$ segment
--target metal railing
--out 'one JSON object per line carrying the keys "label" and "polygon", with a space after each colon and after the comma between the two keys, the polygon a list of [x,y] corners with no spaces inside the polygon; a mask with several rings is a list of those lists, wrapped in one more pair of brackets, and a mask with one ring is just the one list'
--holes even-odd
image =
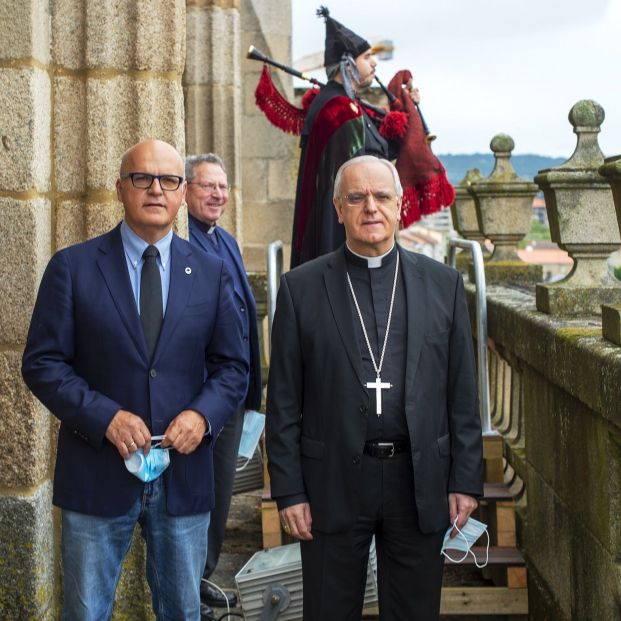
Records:
{"label": "metal railing", "polygon": [[271,336],[272,327],[276,305],[277,295],[280,279],[283,272],[283,243],[280,239],[269,244],[267,248],[267,299],[268,315],[269,335]]}
{"label": "metal railing", "polygon": [[496,435],[496,431],[492,427],[491,422],[487,343],[488,337],[487,322],[486,285],[482,251],[479,242],[457,238],[449,238],[448,243],[448,253],[447,262],[451,267],[455,267],[456,261],[456,251],[458,247],[470,252],[472,256],[475,276],[476,302],[477,357],[479,398],[481,422],[483,435]]}

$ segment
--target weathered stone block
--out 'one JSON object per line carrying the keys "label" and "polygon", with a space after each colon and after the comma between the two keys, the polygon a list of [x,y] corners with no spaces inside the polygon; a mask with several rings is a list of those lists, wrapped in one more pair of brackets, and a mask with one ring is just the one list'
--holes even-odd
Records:
{"label": "weathered stone block", "polygon": [[85,102],[86,85],[82,79],[73,77],[59,77],[54,80],[54,100],[55,104],[54,119],[54,145],[55,177],[56,187],[59,192],[83,192],[85,188],[86,154],[86,142],[85,129],[87,125]]}
{"label": "weathered stone block", "polygon": [[85,211],[83,203],[73,200],[59,201],[56,207],[54,243],[57,250],[86,240]]}
{"label": "weathered stone block", "polygon": [[1,130],[0,143],[0,189],[11,191],[25,191],[29,190],[48,191],[50,183],[50,82],[46,72],[34,69],[0,69],[0,126]]}
{"label": "weathered stone block", "polygon": [[262,159],[244,158],[242,162],[242,185],[249,199],[257,203],[267,201],[268,175],[268,160]]}
{"label": "weathered stone block", "polygon": [[548,314],[568,316],[586,314],[598,315],[601,311],[602,305],[610,305],[621,304],[621,289],[615,279],[610,277],[610,286],[578,286],[562,281],[556,283],[536,285],[536,291],[537,309]]}
{"label": "weathered stone block", "polygon": [[116,226],[123,218],[123,205],[119,202],[108,202],[104,203],[86,203],[85,211],[86,237],[89,239],[107,232]]}
{"label": "weathered stone block", "polygon": [[268,203],[257,203],[247,198],[244,202],[244,236],[246,244],[261,243],[266,245],[276,240],[289,241],[291,237],[293,218],[293,201],[275,201]]}
{"label": "weathered stone block", "polygon": [[127,70],[182,73],[185,59],[185,0],[136,0],[132,3],[121,0],[102,2],[95,0],[86,0],[86,41],[85,60],[87,68],[109,68]]}
{"label": "weathered stone block", "polygon": [[601,309],[602,315],[602,331],[604,338],[620,346],[621,346],[621,305],[612,306],[606,305],[602,305]]}
{"label": "weathered stone block", "polygon": [[[242,134],[244,142],[244,157],[251,157],[273,159],[284,159],[291,157],[292,149],[292,144],[296,137],[286,135],[281,132],[270,124],[265,117],[248,117],[244,116],[242,120]],[[266,137],[272,137],[272,139],[266,139]]]}
{"label": "weathered stone block", "polygon": [[28,59],[32,58],[44,64],[49,62],[50,29],[49,0],[3,0],[0,16],[0,58],[7,59]]}
{"label": "weathered stone block", "polygon": [[269,160],[268,165],[268,192],[270,201],[277,200],[295,200],[295,195],[297,179],[297,163],[291,158],[284,160]]}
{"label": "weathered stone block", "polygon": [[0,198],[0,222],[2,222],[2,244],[0,244],[0,283],[2,283],[2,294],[0,298],[0,342],[7,345],[21,345],[25,341],[30,318],[30,313],[34,305],[39,282],[50,255],[51,243],[50,234],[51,224],[50,205],[47,200],[41,199],[23,201],[7,198]]}
{"label": "weathered stone block", "polygon": [[118,174],[122,154],[130,147],[141,140],[148,138],[158,138],[171,143],[183,154],[184,136],[183,117],[183,96],[180,83],[167,80],[154,80],[136,81],[127,76],[105,80],[89,79],[86,88],[88,114],[87,119],[86,176],[89,188],[113,191]]}
{"label": "weathered stone block", "polygon": [[240,26],[239,11],[235,9],[223,9],[215,7],[208,8],[192,8],[188,9],[186,20],[187,26],[187,59],[183,79],[185,85],[212,84],[226,84],[239,87],[240,64]]}
{"label": "weathered stone block", "polygon": [[9,439],[0,453],[0,487],[6,488],[25,487],[32,486],[46,478],[49,469],[50,445],[51,441],[50,422],[50,414],[29,391],[21,377],[21,352],[5,351],[0,353],[0,435]]}
{"label": "weathered stone block", "polygon": [[[188,120],[187,143],[188,153],[217,152],[227,163],[236,161],[236,157],[239,152],[239,130],[235,120],[239,118],[239,95],[233,87],[227,86],[215,85],[211,86],[191,86],[186,89],[186,116]],[[235,183],[235,179],[229,165],[229,181]]]}
{"label": "weathered stone block", "polygon": [[[488,260],[484,261],[485,279],[487,284],[502,284],[522,286],[531,286],[543,280],[543,269],[541,265],[526,263],[522,261],[515,261],[509,260],[501,261]],[[468,264],[468,276],[471,283],[475,283],[475,276],[474,267],[471,261]]]}
{"label": "weathered stone block", "polygon": [[51,504],[51,485],[47,481],[31,495],[0,496],[0,568],[0,607],[3,619],[35,619],[50,620],[55,618],[54,601],[55,568],[54,533]]}
{"label": "weathered stone block", "polygon": [[84,40],[85,22],[83,18],[84,4],[83,0],[55,0],[51,3],[52,17],[52,60],[58,65],[69,69],[78,70],[84,68]]}

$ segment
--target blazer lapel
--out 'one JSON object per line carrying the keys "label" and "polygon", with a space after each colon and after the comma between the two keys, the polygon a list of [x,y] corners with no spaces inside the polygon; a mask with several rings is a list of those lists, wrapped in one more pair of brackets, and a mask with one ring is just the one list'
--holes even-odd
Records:
{"label": "blazer lapel", "polygon": [[123,322],[138,351],[147,362],[147,347],[143,332],[130,281],[119,226],[103,238],[99,250],[99,255],[97,259],[97,263],[116,307]]}
{"label": "blazer lapel", "polygon": [[364,387],[366,382],[362,379],[362,364],[352,319],[352,313],[350,295],[346,275],[346,266],[344,250],[342,248],[332,254],[332,258],[324,270],[324,279],[331,309],[346,351],[360,384]]}
{"label": "blazer lapel", "polygon": [[399,248],[406,292],[407,314],[408,319],[407,330],[407,339],[408,343],[407,350],[407,357],[405,373],[405,387],[406,403],[409,402],[414,386],[417,368],[426,330],[427,318],[427,299],[424,279],[419,262],[414,255]]}
{"label": "blazer lapel", "polygon": [[194,280],[193,268],[194,264],[191,260],[192,251],[189,245],[181,244],[178,236],[174,235],[171,242],[170,275],[170,283],[169,292],[164,319],[153,359],[156,360],[159,352],[163,350],[172,335],[177,324],[180,320],[187,305]]}

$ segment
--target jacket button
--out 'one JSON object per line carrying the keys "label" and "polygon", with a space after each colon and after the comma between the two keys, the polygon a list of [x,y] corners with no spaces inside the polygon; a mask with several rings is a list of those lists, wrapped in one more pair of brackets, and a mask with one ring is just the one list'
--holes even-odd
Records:
{"label": "jacket button", "polygon": [[241,306],[240,309],[241,312],[244,313],[246,309],[245,308],[244,306]]}
{"label": "jacket button", "polygon": [[157,375],[157,373],[155,369],[151,369],[149,372],[149,374],[151,378],[155,378]]}
{"label": "jacket button", "polygon": [[352,462],[354,465],[358,465],[360,462],[360,457],[359,455],[355,455],[352,460]]}

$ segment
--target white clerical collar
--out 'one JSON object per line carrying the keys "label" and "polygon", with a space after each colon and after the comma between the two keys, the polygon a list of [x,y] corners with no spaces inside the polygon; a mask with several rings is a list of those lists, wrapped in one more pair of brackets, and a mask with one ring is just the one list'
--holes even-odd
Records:
{"label": "white clerical collar", "polygon": [[391,248],[385,253],[381,255],[371,257],[359,254],[352,250],[346,241],[346,246],[349,252],[355,256],[366,261],[368,269],[373,269],[381,267],[383,259],[389,255],[393,250],[395,246],[395,241]]}
{"label": "white clerical collar", "polygon": [[210,235],[214,234],[216,229],[216,224],[215,222],[210,226],[209,227],[207,231],[207,234]]}

